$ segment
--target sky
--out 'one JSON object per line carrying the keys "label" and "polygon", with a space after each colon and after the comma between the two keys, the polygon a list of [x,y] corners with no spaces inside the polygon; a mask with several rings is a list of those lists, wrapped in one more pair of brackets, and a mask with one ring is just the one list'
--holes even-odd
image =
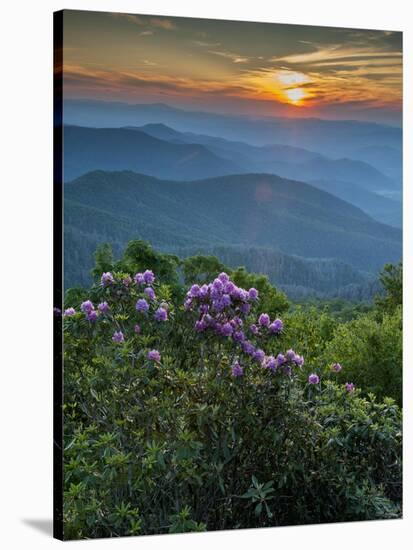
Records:
{"label": "sky", "polygon": [[402,100],[402,32],[350,29],[156,16],[78,11],[65,11],[63,33],[64,98],[89,99],[135,103],[164,103],[186,109],[256,116],[316,117],[330,119],[366,120],[397,125],[401,124]]}

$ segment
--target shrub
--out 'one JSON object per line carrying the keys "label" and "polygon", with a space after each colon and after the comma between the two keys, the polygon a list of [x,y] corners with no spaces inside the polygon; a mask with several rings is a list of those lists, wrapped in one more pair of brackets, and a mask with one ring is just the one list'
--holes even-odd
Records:
{"label": "shrub", "polygon": [[400,411],[390,399],[378,404],[373,396],[362,398],[360,391],[328,380],[312,378],[309,384],[302,374],[303,357],[291,349],[281,349],[283,331],[288,332],[282,321],[262,311],[259,292],[254,288],[243,290],[223,272],[210,284],[190,286],[182,305],[176,302],[169,286],[159,283],[150,269],[139,273],[105,272],[86,298],[64,313],[65,362],[64,367],[65,400],[64,409],[65,538],[78,538],[192,531],[396,517],[400,515],[401,454]]}
{"label": "shrub", "polygon": [[298,346],[305,357],[307,366],[310,371],[321,366],[321,358],[327,344],[333,337],[335,329],[341,324],[328,313],[324,311],[320,312],[314,307],[308,309],[298,306],[293,311],[289,312],[284,316],[285,324],[285,329],[283,333],[282,342],[285,347]]}
{"label": "shrub", "polygon": [[338,326],[333,337],[327,344],[323,358],[327,365],[338,362],[346,366],[340,375],[340,380],[344,381],[349,378],[366,393],[372,392],[380,399],[387,396],[392,397],[401,405],[402,399],[402,319],[400,305],[392,314],[383,314],[381,320],[377,319],[373,312],[362,316],[348,323]]}

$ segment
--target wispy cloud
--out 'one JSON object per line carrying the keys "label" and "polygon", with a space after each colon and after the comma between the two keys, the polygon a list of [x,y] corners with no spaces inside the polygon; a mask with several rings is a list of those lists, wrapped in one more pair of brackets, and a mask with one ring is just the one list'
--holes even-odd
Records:
{"label": "wispy cloud", "polygon": [[220,46],[222,44],[219,42],[208,42],[200,40],[192,40],[192,43],[198,46],[208,48],[212,48]]}
{"label": "wispy cloud", "polygon": [[[286,74],[302,74],[306,76],[306,82],[301,83],[297,82],[295,86],[301,86],[305,93],[302,103],[309,107],[316,105],[346,103],[351,104],[376,102],[377,106],[400,104],[402,89],[402,55],[401,51],[394,50],[379,42],[376,34],[367,37],[362,31],[354,31],[355,44],[350,44],[347,36],[347,42],[331,44],[308,44],[310,51],[298,52],[280,56],[273,56],[268,61],[273,65],[257,72],[253,75],[256,81],[260,81],[268,88],[269,82],[273,81],[270,75],[272,71],[277,74],[278,67],[282,67]],[[383,33],[378,36],[383,40]],[[386,38],[393,38],[390,33]]]}
{"label": "wispy cloud", "polygon": [[177,28],[176,24],[169,19],[163,18],[151,18],[150,21],[151,25],[152,25],[159,28],[169,30],[173,30],[177,29]]}
{"label": "wispy cloud", "polygon": [[[351,74],[351,79],[346,72],[327,76],[316,72],[307,73],[285,69],[265,68],[254,70],[245,70],[233,78],[231,82],[221,80],[177,77],[152,72],[157,70],[155,62],[145,59],[141,70],[104,70],[77,65],[64,65],[65,86],[69,90],[85,87],[89,89],[103,89],[107,91],[127,93],[132,97],[144,90],[151,90],[155,93],[167,92],[184,97],[205,95],[264,101],[309,108],[336,105],[362,105],[392,107],[397,99],[397,85],[395,95],[388,92],[388,75],[378,70],[374,73],[375,87],[371,87],[371,82],[366,80],[365,70],[361,69],[357,75]],[[149,74],[144,68],[153,69]]]}
{"label": "wispy cloud", "polygon": [[401,58],[401,52],[387,52],[373,51],[368,48],[362,50],[343,47],[338,44],[325,48],[321,48],[311,52],[294,54],[278,57],[269,58],[271,62],[282,62],[292,64],[315,65],[321,63],[346,61],[350,59],[355,59],[366,60],[371,58],[386,59],[390,59],[394,62],[398,62]]}
{"label": "wispy cloud", "polygon": [[250,58],[248,57],[242,56],[238,54],[227,51],[209,50],[208,51],[209,53],[229,59],[233,62],[236,63],[246,63],[248,62]]}
{"label": "wispy cloud", "polygon": [[[83,80],[92,83],[103,86],[110,86],[114,87],[126,85],[137,88],[140,86],[169,89],[184,93],[203,92],[221,92],[225,89],[227,93],[249,92],[249,88],[235,85],[229,86],[223,82],[210,79],[201,80],[188,78],[170,77],[163,75],[150,75],[136,71],[109,71],[92,69],[79,65],[64,65],[63,72],[68,86],[72,82]],[[155,65],[148,60],[143,60],[144,64],[151,65]]]}
{"label": "wispy cloud", "polygon": [[177,29],[176,24],[170,19],[162,17],[156,17],[140,16],[131,14],[115,13],[111,13],[110,16],[119,19],[124,19],[139,26],[151,26],[167,30],[173,30]]}

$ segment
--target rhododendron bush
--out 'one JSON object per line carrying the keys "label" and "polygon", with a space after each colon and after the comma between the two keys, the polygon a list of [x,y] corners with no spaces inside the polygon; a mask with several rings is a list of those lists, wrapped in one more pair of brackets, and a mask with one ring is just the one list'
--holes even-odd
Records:
{"label": "rhododendron bush", "polygon": [[65,493],[65,537],[76,538],[207,530],[398,517],[400,513],[401,470],[400,410],[390,398],[378,403],[373,395],[364,398],[352,380],[345,380],[345,366],[335,362],[327,366],[306,363],[302,350],[287,348],[288,324],[282,317],[262,310],[260,291],[254,287],[242,288],[224,271],[206,283],[191,282],[184,293],[158,279],[157,272],[148,268],[137,272],[105,271],[89,292],[63,310],[64,343],[65,441],[64,461]]}

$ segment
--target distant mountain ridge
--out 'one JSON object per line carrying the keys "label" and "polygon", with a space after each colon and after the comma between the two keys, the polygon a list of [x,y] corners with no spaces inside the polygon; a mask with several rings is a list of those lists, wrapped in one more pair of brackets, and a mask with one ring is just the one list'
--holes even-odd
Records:
{"label": "distant mountain ridge", "polygon": [[297,147],[277,144],[258,146],[239,141],[233,141],[223,138],[202,134],[197,134],[190,132],[180,132],[164,124],[147,124],[141,127],[129,126],[126,128],[135,130],[142,131],[160,139],[171,141],[177,143],[198,143],[207,147],[218,155],[236,161],[244,170],[258,169],[263,162],[280,161],[289,161],[295,163],[300,163],[315,158],[321,157],[320,154]]}
{"label": "distant mountain ridge", "polygon": [[257,145],[280,143],[309,149],[328,156],[338,157],[349,156],[349,149],[354,150],[366,147],[390,147],[400,151],[402,147],[402,133],[401,128],[375,123],[350,120],[332,120],[312,118],[253,117],[244,115],[223,114],[211,112],[186,110],[160,103],[146,104],[131,104],[116,102],[66,99],[64,105],[64,124],[100,127],[140,126],[150,123],[161,123],[171,126],[181,132],[191,132],[200,134],[215,135],[234,141],[244,141]]}
{"label": "distant mountain ridge", "polygon": [[68,181],[90,171],[97,170],[133,170],[157,176],[183,180],[220,175],[237,173],[241,170],[232,162],[219,157],[200,144],[176,144],[158,139],[143,132],[124,129],[102,128],[91,128],[72,126],[64,126],[64,179]]}
{"label": "distant mountain ridge", "polygon": [[385,189],[393,189],[398,185],[393,180],[366,162],[349,158],[332,159],[310,150],[288,145],[275,144],[262,146],[254,146],[241,142],[236,142],[211,136],[179,132],[163,124],[148,124],[141,127],[127,127],[135,130],[144,132],[157,138],[178,143],[199,143],[208,148],[219,156],[236,161],[245,171],[250,172],[254,170],[271,172],[284,177],[298,179],[302,181],[319,178],[330,178],[338,180],[342,179],[350,183],[357,183],[366,189],[372,190]]}
{"label": "distant mountain ridge", "polygon": [[[64,171],[66,181],[93,170],[130,170],[161,178],[181,181],[226,175],[259,172],[273,173],[285,178],[308,182],[315,181],[331,182],[331,192],[363,208],[366,203],[361,197],[366,195],[365,191],[397,193],[397,186],[392,180],[364,162],[347,159],[331,159],[308,150],[284,145],[270,145],[259,147],[240,142],[235,142],[211,136],[181,133],[163,124],[151,124],[137,128],[91,128],[68,126],[64,129],[65,144]],[[397,208],[392,200],[380,197],[368,204],[367,212],[375,218],[395,226],[401,226],[401,208]],[[336,184],[342,180],[344,188],[352,186],[354,193],[344,195]],[[324,185],[323,190],[330,190]]]}
{"label": "distant mountain ridge", "polygon": [[338,180],[308,179],[307,182],[316,187],[332,194],[343,200],[351,203],[361,209],[369,215],[382,223],[396,227],[401,227],[402,223],[402,205],[400,201],[391,199],[362,188],[356,184]]}
{"label": "distant mountain ridge", "polygon": [[[199,252],[213,246],[262,248],[307,258],[328,258],[348,264],[359,270],[375,273],[386,262],[399,260],[401,253],[401,231],[376,222],[356,207],[308,184],[265,174],[253,174],[212,178],[187,182],[162,180],[128,171],[116,172],[94,171],[65,185],[65,228],[73,239],[76,234],[93,236],[95,243],[116,240],[119,246],[134,238],[148,239],[156,247],[165,250],[194,246]],[[74,264],[69,254],[66,265]]]}

